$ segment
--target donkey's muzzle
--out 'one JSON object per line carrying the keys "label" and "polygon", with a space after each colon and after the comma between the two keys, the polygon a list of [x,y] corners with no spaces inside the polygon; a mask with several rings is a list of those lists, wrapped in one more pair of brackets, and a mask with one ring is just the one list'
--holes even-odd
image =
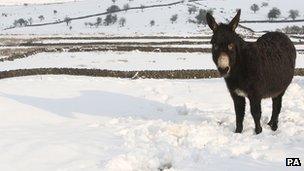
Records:
{"label": "donkey's muzzle", "polygon": [[229,66],[224,68],[220,67],[219,66],[218,70],[220,74],[221,77],[224,77],[228,75],[230,70],[230,67]]}

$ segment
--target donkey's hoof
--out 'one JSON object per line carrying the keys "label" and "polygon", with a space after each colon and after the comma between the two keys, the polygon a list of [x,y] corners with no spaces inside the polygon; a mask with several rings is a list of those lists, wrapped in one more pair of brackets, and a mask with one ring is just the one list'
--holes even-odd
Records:
{"label": "donkey's hoof", "polygon": [[235,131],[235,133],[242,133],[243,129],[243,127],[237,127]]}
{"label": "donkey's hoof", "polygon": [[260,134],[262,131],[262,127],[257,127],[259,128],[255,128],[255,132],[256,134]]}
{"label": "donkey's hoof", "polygon": [[276,131],[278,128],[278,123],[276,122],[271,121],[267,124],[271,127],[271,130]]}

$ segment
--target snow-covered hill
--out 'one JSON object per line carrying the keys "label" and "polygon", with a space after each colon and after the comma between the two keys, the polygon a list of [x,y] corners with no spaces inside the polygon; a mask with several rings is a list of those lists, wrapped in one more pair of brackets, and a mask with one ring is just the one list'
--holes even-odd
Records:
{"label": "snow-covered hill", "polygon": [[[38,24],[63,20],[67,17],[73,18],[93,14],[105,12],[111,5],[116,5],[121,8],[127,4],[131,7],[136,7],[177,2],[180,0],[118,0],[114,3],[110,0],[84,0],[82,1],[62,3],[58,4],[36,5],[38,4],[23,6],[0,6],[0,10],[2,14],[0,17],[1,20],[0,27],[2,34],[103,34],[107,36],[112,35],[177,35],[182,36],[210,34],[209,29],[204,26],[189,22],[189,20],[194,20],[198,12],[191,14],[188,13],[188,8],[194,5],[198,9],[212,9],[217,20],[224,22],[234,16],[236,8],[242,8],[242,13],[241,20],[254,20],[267,19],[267,13],[271,8],[276,7],[281,10],[281,19],[287,18],[289,9],[296,9],[300,11],[299,18],[303,18],[304,10],[302,7],[304,4],[302,0],[296,0],[291,2],[283,0],[244,0],[240,1],[236,0],[209,0],[185,1],[179,4],[165,7],[154,8],[150,9],[125,11],[117,13],[118,19],[123,18],[127,19],[125,27],[120,27],[118,23],[108,26],[100,26],[98,27],[85,25],[85,23],[96,23],[98,17],[92,17],[74,21],[68,26],[64,23],[54,25],[35,27],[21,28],[6,30],[2,29],[12,26],[15,20],[22,18],[26,20],[31,20],[32,24]],[[278,24],[269,24],[265,23],[259,24],[245,24],[243,25],[251,27],[255,30],[274,30],[289,25],[304,25],[303,21],[298,23]],[[260,6],[260,10],[254,13],[249,8],[254,2]],[[177,13],[178,16],[177,21],[172,24],[170,18]],[[267,2],[268,6],[261,7],[263,2]],[[151,27],[150,23],[154,19],[155,25]],[[106,16],[99,16],[104,20]],[[39,18],[39,16],[43,16],[43,19]]]}

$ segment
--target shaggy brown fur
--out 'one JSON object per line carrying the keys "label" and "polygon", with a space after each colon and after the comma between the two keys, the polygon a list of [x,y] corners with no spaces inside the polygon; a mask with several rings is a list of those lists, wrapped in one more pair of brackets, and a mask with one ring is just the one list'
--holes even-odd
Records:
{"label": "shaggy brown fur", "polygon": [[[246,42],[235,33],[235,30],[239,21],[241,11],[239,10],[237,14],[229,24],[217,24],[212,16],[208,13],[206,17],[209,27],[213,30],[213,34],[211,42],[213,46],[212,49],[213,60],[218,67],[219,72],[224,78],[234,103],[236,118],[236,132],[241,133],[243,129],[243,120],[245,112],[245,97],[249,98],[251,113],[255,123],[255,132],[258,134],[262,132],[262,128],[260,124],[261,112],[261,100],[264,98],[272,98],[273,102],[273,107],[272,116],[270,122],[268,123],[273,131],[277,130],[278,118],[281,108],[282,98],[293,77],[295,67],[296,51],[294,46],[289,38],[285,34],[277,32],[271,32],[267,33],[261,37],[255,42]],[[229,61],[228,65],[219,65],[219,63],[223,61],[218,59],[224,54],[228,56]]]}

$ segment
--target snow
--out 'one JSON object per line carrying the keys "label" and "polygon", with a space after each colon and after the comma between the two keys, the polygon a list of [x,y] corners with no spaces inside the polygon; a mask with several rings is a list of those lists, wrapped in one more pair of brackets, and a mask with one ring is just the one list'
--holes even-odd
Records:
{"label": "snow", "polygon": [[283,108],[280,117],[279,130],[273,133],[266,124],[270,117],[271,111],[271,100],[263,100],[263,113],[262,120],[263,132],[259,135],[254,134],[254,124],[247,108],[244,124],[245,128],[242,134],[233,133],[235,126],[235,118],[232,101],[225,87],[224,81],[220,79],[190,80],[164,80],[142,79],[137,80],[106,78],[60,76],[32,76],[28,77],[5,79],[0,80],[0,102],[1,106],[0,141],[0,170],[70,170],[153,170],[172,167],[168,170],[301,170],[302,167],[286,168],[285,163],[285,157],[304,157],[304,117],[303,113],[304,105],[304,80],[301,76],[295,78],[284,96]]}
{"label": "snow", "polygon": [[187,41],[195,43],[200,42],[206,42],[206,41],[210,42],[210,39],[198,39],[200,38],[194,39],[183,38],[177,39],[171,38],[169,39],[102,39],[98,40],[90,39],[85,40],[83,39],[56,39],[54,40],[50,39],[34,41],[33,43],[53,44],[64,43],[130,43],[128,42],[137,43],[151,43],[170,42],[178,42]]}
{"label": "snow", "polygon": [[35,55],[25,58],[18,59],[11,61],[0,62],[0,71],[19,69],[42,68],[79,68],[98,69],[121,70],[125,71],[138,70],[166,70],[199,69],[214,69],[215,66],[212,60],[211,54],[207,53],[169,53],[147,52],[140,52],[136,51],[126,52],[119,52],[108,51],[104,52],[77,52],[73,53],[69,52],[53,53],[39,53]]}
{"label": "snow", "polygon": [[[44,53],[39,53],[26,58],[16,59],[13,61],[8,61],[0,62],[0,71],[3,71],[19,69],[48,68],[77,68],[98,69],[102,69],[126,71],[151,70],[175,70],[198,69],[217,69],[212,59],[212,53],[176,53],[142,52],[137,51],[125,52],[106,51],[104,52],[66,52]],[[296,68],[304,68],[304,54],[297,54]]]}
{"label": "snow", "polygon": [[276,31],[278,29],[282,29],[288,26],[297,26],[302,27],[304,24],[304,22],[296,22],[292,23],[243,23],[241,24],[252,29],[255,31]]}

